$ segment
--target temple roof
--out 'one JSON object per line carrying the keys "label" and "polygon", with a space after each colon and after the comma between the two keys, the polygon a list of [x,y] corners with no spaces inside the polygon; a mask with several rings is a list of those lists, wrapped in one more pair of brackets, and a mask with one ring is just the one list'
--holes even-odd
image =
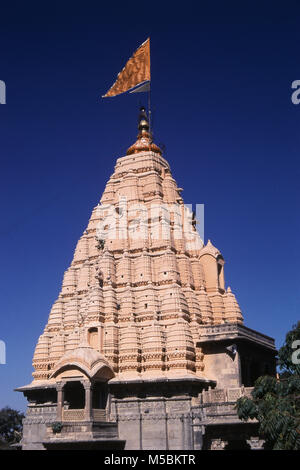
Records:
{"label": "temple roof", "polygon": [[187,217],[180,187],[172,175],[170,165],[162,156],[161,151],[153,142],[149,122],[144,108],[140,110],[137,141],[127,150],[127,155],[118,158],[113,172],[107,183],[99,203],[93,210],[86,228],[78,241],[71,264],[64,274],[61,291],[51,310],[45,330],[38,341],[33,360],[35,380],[52,380],[67,369],[80,369],[90,378],[104,374],[108,381],[112,378],[126,380],[136,378],[147,379],[194,376],[203,379],[206,375],[203,356],[196,348],[200,325],[244,321],[234,295],[226,291],[220,251],[210,241],[204,246],[199,234],[194,228],[191,217]]}

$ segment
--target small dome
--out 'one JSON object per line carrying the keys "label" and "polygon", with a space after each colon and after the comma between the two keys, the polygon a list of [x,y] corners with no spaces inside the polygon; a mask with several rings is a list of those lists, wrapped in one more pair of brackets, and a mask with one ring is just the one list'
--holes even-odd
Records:
{"label": "small dome", "polygon": [[106,370],[106,375],[110,376],[111,379],[114,375],[113,371],[109,363],[105,357],[86,343],[81,343],[80,346],[64,354],[61,358],[56,364],[53,372],[52,377],[57,375],[61,370],[74,366],[82,369],[89,377],[93,377],[100,369],[105,368]]}

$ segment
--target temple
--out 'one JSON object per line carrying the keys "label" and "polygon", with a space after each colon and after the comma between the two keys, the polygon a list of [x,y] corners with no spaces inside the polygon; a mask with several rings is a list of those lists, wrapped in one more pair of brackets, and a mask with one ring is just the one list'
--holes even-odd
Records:
{"label": "temple", "polygon": [[264,442],[258,438],[257,422],[244,423],[238,419],[234,406],[240,396],[250,394],[255,380],[262,374],[274,374],[276,352],[273,339],[244,326],[242,314],[234,293],[225,284],[223,255],[209,240],[205,245],[197,230],[197,220],[184,204],[181,193],[160,148],[153,142],[145,109],[140,109],[137,140],[117,162],[99,203],[93,210],[86,229],[77,244],[72,262],[64,275],[61,291],[50,312],[47,324],[37,343],[33,359],[33,380],[29,385],[18,388],[29,400],[23,428],[22,449],[218,449],[263,448]]}

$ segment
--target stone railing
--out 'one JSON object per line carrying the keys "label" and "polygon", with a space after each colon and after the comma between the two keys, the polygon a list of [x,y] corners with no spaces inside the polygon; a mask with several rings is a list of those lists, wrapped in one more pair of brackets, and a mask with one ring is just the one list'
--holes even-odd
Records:
{"label": "stone railing", "polygon": [[98,422],[102,422],[106,421],[106,413],[105,409],[93,409],[92,411],[93,421]]}
{"label": "stone railing", "polygon": [[215,403],[224,403],[228,402],[235,403],[240,397],[245,396],[251,397],[251,393],[254,387],[239,387],[237,388],[217,389],[213,389],[206,391],[202,392],[202,404]]}
{"label": "stone railing", "polygon": [[[83,409],[64,409],[62,415],[62,420],[68,422],[76,422],[85,421],[85,410]],[[97,422],[101,422],[106,421],[106,413],[105,409],[93,409],[92,412],[92,417],[93,421]]]}
{"label": "stone railing", "polygon": [[235,424],[240,423],[240,419],[238,417],[237,411],[235,407],[238,399],[243,396],[251,396],[251,392],[254,388],[236,387],[237,388],[213,389],[202,392],[201,397],[202,402],[198,405],[201,412],[201,420],[202,424],[207,425],[216,424],[214,425]]}
{"label": "stone railing", "polygon": [[84,421],[85,415],[85,410],[83,409],[66,409],[68,410],[63,410],[62,417],[63,421],[77,422],[78,421]]}

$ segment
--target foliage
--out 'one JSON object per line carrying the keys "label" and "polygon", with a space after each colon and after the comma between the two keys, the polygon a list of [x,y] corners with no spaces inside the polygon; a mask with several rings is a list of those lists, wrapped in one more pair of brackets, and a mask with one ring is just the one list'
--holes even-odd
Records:
{"label": "foliage", "polygon": [[22,421],[24,417],[24,414],[17,411],[8,407],[0,409],[0,440],[3,447],[3,443],[10,443],[10,444],[14,443],[19,442],[22,436]]}
{"label": "foliage", "polygon": [[[300,364],[295,364],[292,360],[294,352],[295,354],[295,348],[292,348],[292,343],[297,340],[300,341],[300,321],[295,325],[294,325],[292,330],[287,333],[285,343],[280,349],[278,355],[278,364],[284,376],[287,377],[294,374],[300,375]],[[298,359],[300,358],[300,354],[298,354]],[[299,350],[299,345],[297,347]]]}
{"label": "foliage", "polygon": [[63,427],[62,423],[60,422],[53,422],[51,426],[54,433],[60,433]]}
{"label": "foliage", "polygon": [[265,439],[267,444],[275,450],[300,450],[300,365],[293,362],[292,356],[296,350],[292,347],[294,340],[300,340],[300,321],[298,324],[293,326],[293,329],[287,333],[285,343],[280,349],[278,353],[278,363],[281,373],[278,377],[267,376],[259,377],[255,383],[252,393],[252,399],[246,397],[242,397],[237,401],[236,408],[240,419],[246,421],[250,419],[257,419],[259,423],[259,432],[261,437]]}

